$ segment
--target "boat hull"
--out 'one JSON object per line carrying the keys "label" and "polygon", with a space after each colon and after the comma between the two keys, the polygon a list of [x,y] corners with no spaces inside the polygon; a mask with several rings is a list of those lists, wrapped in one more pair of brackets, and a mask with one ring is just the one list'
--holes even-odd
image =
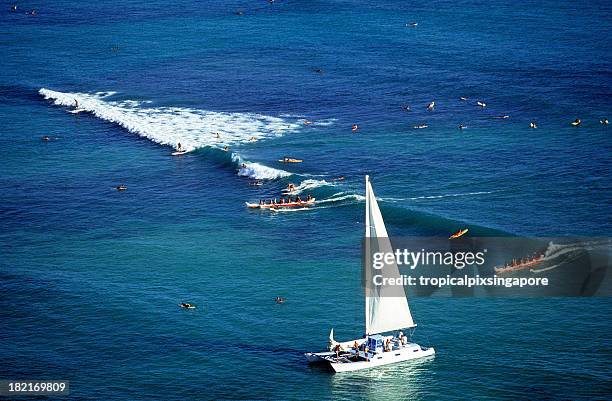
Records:
{"label": "boat hull", "polygon": [[280,204],[282,203],[270,204],[265,204],[261,205],[257,203],[253,203],[245,202],[248,208],[255,209],[277,209],[296,208],[307,207],[315,205],[315,200],[314,198],[308,201],[295,202]]}
{"label": "boat hull", "polygon": [[435,355],[435,351],[433,347],[428,348],[424,348],[416,344],[408,344],[400,349],[371,355],[368,360],[364,360],[344,362],[329,362],[332,369],[337,373],[356,371],[381,366],[417,359]]}

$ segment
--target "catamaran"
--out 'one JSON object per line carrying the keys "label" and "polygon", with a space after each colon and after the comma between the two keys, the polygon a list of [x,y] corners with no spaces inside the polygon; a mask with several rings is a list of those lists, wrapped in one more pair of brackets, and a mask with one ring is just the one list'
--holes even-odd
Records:
{"label": "catamaran", "polygon": [[[341,342],[335,341],[332,327],[329,336],[329,350],[324,352],[310,352],[305,354],[309,363],[328,363],[335,372],[355,371],[435,355],[435,350],[431,347],[423,347],[411,341],[401,330],[412,331],[416,326],[413,320],[403,288],[399,286],[400,296],[397,286],[393,288],[386,286],[374,286],[365,284],[365,334],[362,338]],[[368,259],[372,249],[383,252],[393,252],[390,240],[368,176],[365,177],[366,195],[365,230],[366,256]],[[401,278],[397,264],[394,262],[385,264],[383,276],[391,278]],[[371,270],[366,265],[366,272]]]}

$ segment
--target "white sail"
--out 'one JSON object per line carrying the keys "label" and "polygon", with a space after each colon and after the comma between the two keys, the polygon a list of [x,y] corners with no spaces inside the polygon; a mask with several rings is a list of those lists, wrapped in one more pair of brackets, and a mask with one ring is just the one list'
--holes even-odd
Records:
{"label": "white sail", "polygon": [[[410,328],[415,326],[403,288],[395,286],[373,286],[370,280],[370,285],[365,285],[365,312],[366,334],[374,334],[406,328]],[[393,252],[383,219],[368,177],[366,175],[366,212],[365,221],[366,225],[365,236],[365,256],[369,259],[373,252]],[[396,262],[390,264],[386,262],[380,273],[387,278],[399,278],[400,274]],[[366,260],[369,265],[365,269],[367,281],[372,279],[372,271],[370,261]]]}

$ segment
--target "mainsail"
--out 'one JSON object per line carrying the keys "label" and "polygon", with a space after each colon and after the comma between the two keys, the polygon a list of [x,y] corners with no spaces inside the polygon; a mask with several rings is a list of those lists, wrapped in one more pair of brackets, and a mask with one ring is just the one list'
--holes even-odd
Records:
{"label": "mainsail", "polygon": [[[407,300],[402,287],[392,286],[374,286],[372,282],[372,266],[370,258],[376,252],[393,253],[390,240],[368,176],[366,176],[365,256],[366,266],[364,267],[366,280],[371,280],[365,284],[365,322],[367,335],[397,330],[416,326],[411,315]],[[401,278],[397,264],[393,263],[385,263],[383,268],[376,273],[386,278]]]}

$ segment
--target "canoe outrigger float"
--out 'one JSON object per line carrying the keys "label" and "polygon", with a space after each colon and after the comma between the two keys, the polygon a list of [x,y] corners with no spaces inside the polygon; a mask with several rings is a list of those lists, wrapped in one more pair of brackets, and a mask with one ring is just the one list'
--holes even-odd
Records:
{"label": "canoe outrigger float", "polygon": [[[334,341],[333,327],[329,335],[328,350],[321,352],[309,352],[304,354],[309,363],[322,363],[327,364],[336,372],[344,372],[360,370],[435,355],[435,350],[431,347],[424,347],[410,341],[409,337],[404,335],[400,330],[405,329],[412,331],[416,326],[413,320],[404,292],[400,295],[390,287],[384,286],[373,288],[366,286],[364,295],[365,301],[365,334],[362,338],[341,342]],[[366,177],[366,199],[365,230],[366,248],[392,253],[392,248],[383,219],[367,175]],[[393,262],[383,267],[386,277],[400,279],[400,274],[397,264]]]}
{"label": "canoe outrigger float", "polygon": [[245,202],[248,208],[259,209],[277,209],[290,208],[309,207],[315,205],[315,198],[311,198],[310,200],[297,202],[281,203],[264,204],[254,203]]}

